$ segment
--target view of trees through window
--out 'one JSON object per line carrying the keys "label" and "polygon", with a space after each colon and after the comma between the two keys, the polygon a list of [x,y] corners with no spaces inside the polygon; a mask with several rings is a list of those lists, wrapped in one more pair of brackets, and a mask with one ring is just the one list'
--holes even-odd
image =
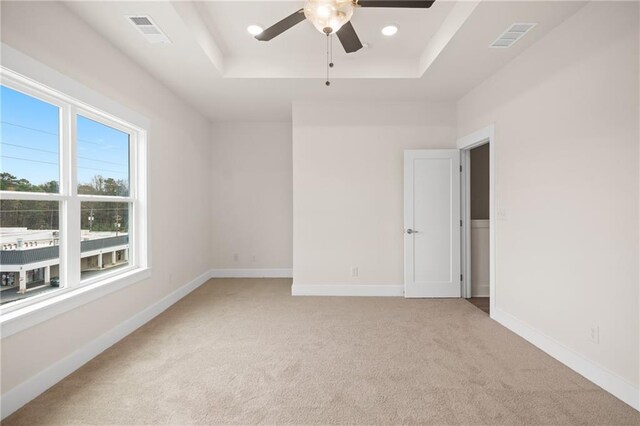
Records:
{"label": "view of trees through window", "polygon": [[[63,201],[49,198],[64,194],[60,187],[61,177],[67,165],[60,163],[61,138],[60,131],[62,120],[60,107],[1,85],[2,117],[0,131],[0,189],[3,193],[0,203],[0,303],[5,304],[65,287],[67,283],[60,281],[60,221],[65,219],[61,214]],[[129,183],[130,165],[130,134],[79,114],[73,118],[76,122],[76,161],[77,191],[80,201],[80,265],[81,279],[86,279],[129,264],[129,217],[132,204],[128,201],[119,201],[117,197],[128,197],[130,193]],[[83,201],[82,196],[100,196],[98,201]],[[12,196],[13,193],[41,193],[37,196]]]}
{"label": "view of trees through window", "polygon": [[129,135],[113,128],[79,115],[77,119],[77,150],[78,194],[125,196],[129,196]]}

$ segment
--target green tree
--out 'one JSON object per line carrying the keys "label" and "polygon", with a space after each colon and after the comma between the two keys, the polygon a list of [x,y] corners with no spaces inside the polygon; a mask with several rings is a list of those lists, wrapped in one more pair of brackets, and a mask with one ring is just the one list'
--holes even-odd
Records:
{"label": "green tree", "polygon": [[[38,230],[43,229],[59,229],[59,203],[55,201],[11,200],[0,200],[0,227],[21,227]],[[124,203],[100,202],[82,202],[81,228],[97,231],[117,231],[126,232],[128,228],[128,205]],[[97,175],[88,183],[78,185],[78,193],[83,194],[121,196],[127,196],[129,192],[127,182]],[[3,171],[0,175],[0,190],[11,191],[59,193],[59,182],[51,181],[35,186],[26,179],[20,179],[9,173]],[[92,210],[93,224],[88,220]]]}

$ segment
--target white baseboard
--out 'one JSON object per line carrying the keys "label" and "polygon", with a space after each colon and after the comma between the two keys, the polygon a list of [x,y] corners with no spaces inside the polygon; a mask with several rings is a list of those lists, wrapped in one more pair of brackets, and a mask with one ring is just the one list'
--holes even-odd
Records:
{"label": "white baseboard", "polygon": [[211,273],[207,271],[184,286],[176,290],[159,301],[110,330],[68,356],[55,363],[24,382],[3,394],[0,398],[1,419],[5,418],[70,374],[95,357],[155,317],[182,298],[209,280]]}
{"label": "white baseboard", "polygon": [[211,269],[211,278],[293,278],[293,269],[271,269],[245,268],[243,269]]}
{"label": "white baseboard", "polygon": [[312,285],[298,284],[294,283],[292,286],[292,295],[295,296],[383,296],[400,297],[404,296],[404,285],[361,285],[355,284],[333,285]]}
{"label": "white baseboard", "polygon": [[551,338],[511,315],[499,309],[493,309],[490,317],[570,368],[632,407],[640,411],[640,389],[607,369],[588,360],[578,353]]}
{"label": "white baseboard", "polygon": [[478,285],[472,284],[472,297],[490,297],[490,285],[488,284],[480,284]]}

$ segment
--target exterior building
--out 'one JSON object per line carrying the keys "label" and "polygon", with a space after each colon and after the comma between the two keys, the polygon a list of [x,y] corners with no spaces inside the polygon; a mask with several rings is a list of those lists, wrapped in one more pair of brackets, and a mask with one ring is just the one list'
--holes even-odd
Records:
{"label": "exterior building", "polygon": [[[26,228],[0,228],[0,281],[2,292],[12,289],[23,295],[29,291],[52,285],[57,286],[59,277],[60,240],[58,230],[30,230]],[[129,237],[127,233],[117,232],[95,232],[83,230],[81,246],[81,273],[83,277],[93,273],[128,263],[129,253]]]}

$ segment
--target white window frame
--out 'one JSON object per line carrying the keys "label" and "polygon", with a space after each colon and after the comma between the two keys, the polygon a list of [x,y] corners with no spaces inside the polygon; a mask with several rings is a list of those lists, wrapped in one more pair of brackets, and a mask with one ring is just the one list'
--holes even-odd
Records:
{"label": "white window frame", "polygon": [[[147,204],[148,120],[56,72],[11,49],[6,53],[7,46],[1,45],[9,60],[17,66],[13,69],[0,65],[0,84],[58,107],[60,112],[59,177],[59,193],[54,194],[10,191],[0,191],[0,199],[55,201],[59,202],[60,246],[60,279],[62,287],[56,290],[4,305],[0,309],[0,336],[3,338],[133,283],[150,277],[150,266]],[[79,115],[124,132],[130,135],[129,146],[129,196],[116,196],[84,195],[77,193],[76,121]],[[80,278],[81,240],[80,203],[88,201],[126,202],[131,204],[129,212],[129,262],[128,266],[84,280]],[[16,68],[38,71],[39,77],[46,75],[49,85],[35,81],[22,73],[16,72]],[[82,98],[89,100],[97,107],[84,102]]]}

